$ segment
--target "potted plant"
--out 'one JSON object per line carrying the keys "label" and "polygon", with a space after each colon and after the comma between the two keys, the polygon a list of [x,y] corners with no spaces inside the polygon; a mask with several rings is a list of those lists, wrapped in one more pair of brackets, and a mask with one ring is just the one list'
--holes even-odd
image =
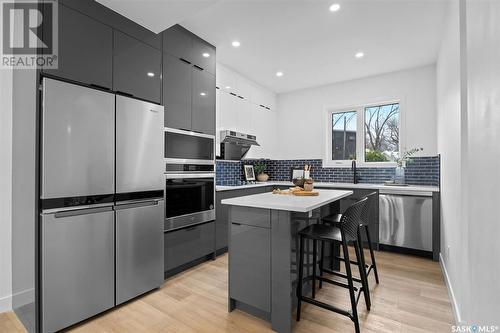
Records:
{"label": "potted plant", "polygon": [[267,170],[267,165],[264,163],[258,163],[254,165],[255,174],[256,172],[257,176],[257,180],[260,182],[264,182],[268,181],[269,177],[269,175],[264,172]]}
{"label": "potted plant", "polygon": [[420,151],[423,151],[423,148],[413,148],[403,153],[402,156],[396,159],[397,166],[395,170],[395,175],[394,182],[397,184],[405,184],[405,166],[411,162],[411,157],[416,153]]}

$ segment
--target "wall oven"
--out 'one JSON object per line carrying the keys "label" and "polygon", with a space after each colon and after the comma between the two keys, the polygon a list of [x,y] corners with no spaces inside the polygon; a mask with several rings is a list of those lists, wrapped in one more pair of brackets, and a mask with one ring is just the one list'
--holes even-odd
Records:
{"label": "wall oven", "polygon": [[206,134],[170,128],[165,128],[164,136],[165,142],[164,146],[165,148],[165,160],[167,164],[202,165],[213,165],[215,157],[215,136],[213,135]]}
{"label": "wall oven", "polygon": [[167,163],[166,167],[165,182],[165,231],[173,230],[196,224],[207,222],[215,219],[215,167],[213,159],[211,164]]}

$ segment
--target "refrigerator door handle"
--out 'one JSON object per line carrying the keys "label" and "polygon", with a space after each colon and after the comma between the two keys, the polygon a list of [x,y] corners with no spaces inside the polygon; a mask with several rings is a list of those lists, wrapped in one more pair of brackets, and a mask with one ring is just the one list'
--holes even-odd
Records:
{"label": "refrigerator door handle", "polygon": [[116,205],[114,208],[115,212],[117,210],[121,210],[134,208],[151,206],[158,205],[159,202],[163,200],[164,199],[153,199],[155,200],[151,200],[136,202],[132,202],[121,204]]}
{"label": "refrigerator door handle", "polygon": [[113,207],[111,206],[107,206],[103,207],[87,208],[71,210],[55,212],[54,215],[55,218],[61,218],[75,216],[92,214],[105,212],[112,211]]}

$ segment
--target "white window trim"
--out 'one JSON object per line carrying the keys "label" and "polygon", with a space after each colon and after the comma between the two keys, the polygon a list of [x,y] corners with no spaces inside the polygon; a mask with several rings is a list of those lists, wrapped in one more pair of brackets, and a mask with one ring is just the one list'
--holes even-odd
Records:
{"label": "white window trim", "polygon": [[360,167],[387,168],[397,166],[397,162],[365,162],[364,158],[365,146],[364,128],[365,122],[365,108],[370,107],[388,104],[399,103],[399,122],[398,124],[400,133],[399,152],[401,154],[403,144],[402,142],[404,137],[403,133],[405,129],[403,128],[404,121],[403,102],[401,98],[396,98],[394,99],[381,100],[374,102],[364,103],[349,107],[338,107],[332,106],[324,108],[325,112],[324,127],[324,133],[323,137],[325,137],[323,153],[323,167],[330,168],[336,167],[339,168],[351,168],[352,164],[352,160],[332,160],[331,156],[332,144],[332,135],[331,124],[332,114],[336,113],[351,112],[356,111],[357,115],[357,124],[356,129],[357,133],[361,133],[361,135],[356,135],[356,164]]}

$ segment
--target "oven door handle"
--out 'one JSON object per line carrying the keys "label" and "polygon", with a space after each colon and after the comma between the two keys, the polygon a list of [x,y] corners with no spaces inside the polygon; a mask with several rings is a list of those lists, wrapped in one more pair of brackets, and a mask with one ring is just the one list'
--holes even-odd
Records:
{"label": "oven door handle", "polygon": [[166,179],[186,179],[205,178],[215,178],[215,173],[203,173],[183,174],[170,174],[170,173],[165,175],[166,177]]}

